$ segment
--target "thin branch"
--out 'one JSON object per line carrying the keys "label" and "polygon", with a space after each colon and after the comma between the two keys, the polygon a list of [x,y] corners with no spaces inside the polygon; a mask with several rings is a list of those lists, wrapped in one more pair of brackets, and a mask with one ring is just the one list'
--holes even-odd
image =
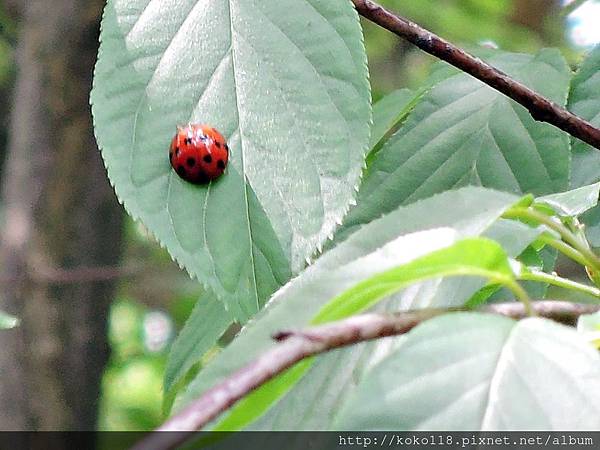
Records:
{"label": "thin branch", "polygon": [[568,244],[564,242],[559,238],[554,237],[548,233],[542,233],[538,238],[540,242],[553,248],[561,253],[565,256],[584,267],[587,266],[588,263],[585,257],[579,252]]}
{"label": "thin branch", "polygon": [[[301,330],[290,330],[277,333],[274,337],[279,343],[252,362],[240,369],[212,388],[158,428],[157,431],[197,431],[252,391],[303,359],[315,355],[337,348],[388,336],[404,334],[422,322],[436,316],[456,310],[425,309],[394,314],[367,314],[355,316],[347,319]],[[556,301],[539,301],[532,304],[534,310],[540,316],[556,320],[562,323],[573,324],[580,315],[600,311],[600,305],[587,305]],[[162,450],[176,447],[190,437],[184,433],[152,433],[135,446],[133,450]],[[527,315],[523,304],[514,302],[485,306],[481,311],[519,319]]]}
{"label": "thin branch", "polygon": [[352,0],[359,14],[378,25],[409,41],[424,51],[443,60],[469,74],[483,82],[524,106],[535,120],[549,123],[600,150],[600,130],[585,120],[577,116],[510,77],[506,74],[407,19],[396,15],[371,0]]}
{"label": "thin branch", "polygon": [[560,235],[561,239],[585,258],[585,266],[591,268],[596,272],[600,272],[600,258],[590,249],[588,243],[584,242],[570,230],[560,221],[551,216],[546,215],[530,207],[512,207],[501,216],[508,219],[516,219],[529,220],[546,226]]}

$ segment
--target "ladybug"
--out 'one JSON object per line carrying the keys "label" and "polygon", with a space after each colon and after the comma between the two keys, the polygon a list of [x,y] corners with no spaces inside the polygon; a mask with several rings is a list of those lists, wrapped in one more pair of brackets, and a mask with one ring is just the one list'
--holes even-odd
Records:
{"label": "ladybug", "polygon": [[177,126],[177,131],[171,142],[169,153],[169,160],[172,167],[181,178],[195,184],[206,184],[222,175],[228,162],[229,148],[224,138],[216,129],[204,124],[189,124],[185,126]]}

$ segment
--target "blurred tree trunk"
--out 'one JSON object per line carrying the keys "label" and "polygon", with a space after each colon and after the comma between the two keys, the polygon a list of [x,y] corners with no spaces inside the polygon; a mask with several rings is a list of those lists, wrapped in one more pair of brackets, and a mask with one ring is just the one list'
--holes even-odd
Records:
{"label": "blurred tree trunk", "polygon": [[[3,164],[6,158],[6,153],[8,129],[9,120],[11,89],[14,83],[14,71],[10,69],[6,70],[4,67],[12,68],[14,65],[12,50],[12,41],[14,37],[8,29],[13,25],[13,18],[16,14],[11,7],[10,0],[5,0],[4,4],[0,3],[0,43],[3,47],[0,51],[0,58],[6,58],[6,61],[0,64],[2,66],[0,76],[0,108],[0,175],[1,173]],[[4,48],[5,45],[10,48]]]}
{"label": "blurred tree trunk", "polygon": [[108,308],[114,293],[114,281],[61,283],[46,276],[54,269],[116,265],[120,262],[122,213],[107,179],[93,135],[88,99],[98,43],[99,23],[104,0],[53,0],[11,1],[18,4],[21,17],[16,56],[16,74],[11,113],[7,156],[2,177],[2,201],[4,225],[0,242],[0,265],[4,280],[0,296],[0,309],[21,317],[22,325],[14,330],[0,332],[0,430],[91,430],[95,428],[101,375],[108,356],[106,325]]}

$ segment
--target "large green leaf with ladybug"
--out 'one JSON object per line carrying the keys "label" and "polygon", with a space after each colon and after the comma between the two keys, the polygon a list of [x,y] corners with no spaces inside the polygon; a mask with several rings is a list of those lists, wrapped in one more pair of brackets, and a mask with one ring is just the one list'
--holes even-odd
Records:
{"label": "large green leaf with ladybug", "polygon": [[[102,21],[101,43],[91,99],[96,133],[111,182],[130,215],[142,221],[183,267],[213,290],[237,319],[244,320],[256,312],[270,294],[304,266],[306,258],[330,235],[353,201],[369,140],[370,98],[365,54],[358,17],[350,2],[343,0],[109,0]],[[230,162],[223,176],[207,185],[192,185],[179,178],[170,168],[167,150],[177,124],[208,123],[222,132],[230,145]]]}

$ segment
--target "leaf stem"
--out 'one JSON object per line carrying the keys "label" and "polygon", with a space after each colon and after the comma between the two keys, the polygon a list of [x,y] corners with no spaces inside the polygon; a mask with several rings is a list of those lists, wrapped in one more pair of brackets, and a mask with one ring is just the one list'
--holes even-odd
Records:
{"label": "leaf stem", "polygon": [[561,222],[556,220],[551,217],[532,208],[520,207],[513,207],[506,212],[503,217],[509,219],[519,219],[527,221],[531,221],[545,225],[550,229],[558,233],[563,241],[568,244],[580,254],[585,260],[585,265],[596,272],[600,272],[600,258],[583,242],[574,234]]}
{"label": "leaf stem", "polygon": [[585,257],[578,251],[566,243],[547,234],[542,234],[538,239],[543,243],[555,249],[567,257],[585,267],[588,263]]}
{"label": "leaf stem", "polygon": [[559,287],[568,289],[586,294],[596,298],[598,300],[600,300],[600,289],[592,286],[587,285],[568,279],[559,276],[555,274],[549,274],[541,271],[529,269],[518,275],[518,279],[524,281],[531,281],[547,283]]}
{"label": "leaf stem", "polygon": [[535,316],[537,315],[532,305],[532,303],[526,291],[517,281],[510,279],[506,279],[502,280],[497,280],[505,285],[508,289],[512,291],[515,296],[523,305],[528,316]]}

